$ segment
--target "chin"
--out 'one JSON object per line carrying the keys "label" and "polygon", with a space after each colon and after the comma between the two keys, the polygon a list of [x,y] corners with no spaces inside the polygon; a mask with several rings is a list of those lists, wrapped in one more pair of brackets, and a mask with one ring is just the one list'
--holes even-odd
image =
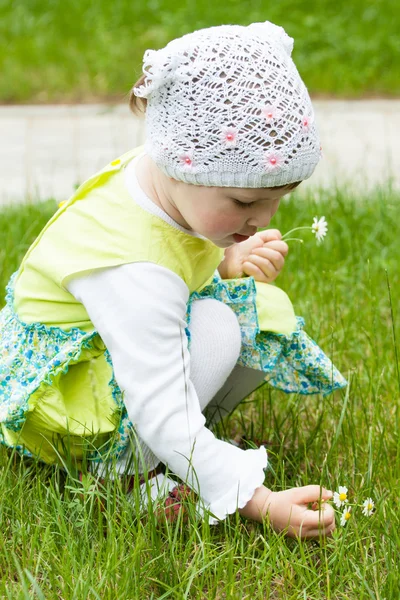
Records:
{"label": "chin", "polygon": [[214,245],[221,248],[227,248],[235,244],[234,243],[233,241],[213,241]]}

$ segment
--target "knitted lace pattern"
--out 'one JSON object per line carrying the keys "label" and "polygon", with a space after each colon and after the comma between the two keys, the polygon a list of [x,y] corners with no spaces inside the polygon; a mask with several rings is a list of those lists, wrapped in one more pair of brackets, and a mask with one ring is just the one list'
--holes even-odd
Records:
{"label": "knitted lace pattern", "polygon": [[303,180],[311,176],[320,158],[321,152],[311,101],[306,88],[291,58],[293,41],[282,28],[268,22],[246,26],[226,25],[199,30],[172,41],[160,50],[146,50],[144,57],[143,72],[147,75],[144,84],[133,89],[135,96],[147,98],[145,150],[161,170],[170,177],[187,183],[209,186],[255,188],[279,186]]}

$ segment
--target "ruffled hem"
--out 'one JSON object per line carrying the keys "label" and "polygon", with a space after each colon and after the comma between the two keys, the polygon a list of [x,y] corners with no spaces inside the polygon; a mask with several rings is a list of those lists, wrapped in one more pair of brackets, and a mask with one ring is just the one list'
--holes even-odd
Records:
{"label": "ruffled hem", "polygon": [[[230,280],[223,280],[216,276],[211,284],[191,295],[187,313],[187,321],[189,326],[191,314],[191,307],[194,300],[205,298],[214,298],[228,305],[236,315],[241,329],[242,345],[238,365],[266,372],[266,382],[274,387],[288,393],[311,394],[321,393],[325,395],[346,386],[347,382],[320,347],[303,331],[304,321],[301,317],[296,317],[292,333],[282,333],[261,330],[258,318],[257,301],[257,289],[253,277]],[[187,334],[190,342],[190,330],[187,326]]]}
{"label": "ruffled hem", "polygon": [[251,449],[243,451],[247,460],[248,456],[251,461],[244,461],[243,468],[244,474],[239,483],[239,488],[232,489],[221,498],[210,503],[207,503],[202,499],[198,501],[196,509],[198,514],[204,518],[206,509],[209,514],[209,524],[215,525],[226,519],[227,516],[236,512],[236,510],[244,507],[254,495],[256,489],[260,487],[264,484],[265,476],[265,469],[267,468],[268,460],[267,452],[264,446],[261,446],[257,449]]}
{"label": "ruffled hem", "polygon": [[[18,270],[11,277],[6,289],[6,305],[0,312],[0,328],[2,335],[2,356],[3,368],[0,373],[0,443],[9,446],[1,430],[2,426],[15,433],[20,431],[26,420],[30,398],[44,384],[52,385],[53,381],[61,374],[66,375],[71,365],[78,363],[83,352],[93,350],[97,351],[96,345],[97,331],[86,332],[75,327],[67,331],[59,327],[45,325],[41,323],[26,323],[20,319],[14,309],[14,285]],[[108,384],[117,409],[121,414],[120,421],[114,436],[100,449],[92,453],[91,460],[101,462],[113,455],[120,456],[125,450],[128,444],[129,432],[132,426],[129,420],[120,390],[114,376],[111,358],[106,348],[104,354],[112,375]],[[12,446],[25,455],[32,455],[21,446]]]}
{"label": "ruffled hem", "polygon": [[[59,374],[66,374],[71,364],[78,362],[83,351],[91,349],[93,340],[97,333],[88,333],[78,330],[72,330],[67,342],[64,330],[60,330],[60,337],[55,327],[49,335],[42,335],[45,331],[45,326],[37,324],[27,325],[20,321],[10,307],[6,305],[0,316],[5,326],[2,328],[3,342],[3,358],[7,372],[1,380],[0,395],[0,421],[8,428],[15,432],[20,431],[25,421],[30,397],[46,382],[49,386]],[[31,347],[35,348],[35,354]]]}

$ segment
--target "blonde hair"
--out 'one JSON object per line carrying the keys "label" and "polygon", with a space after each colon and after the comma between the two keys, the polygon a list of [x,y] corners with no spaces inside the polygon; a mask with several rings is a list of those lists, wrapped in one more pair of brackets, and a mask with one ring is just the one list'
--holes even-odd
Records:
{"label": "blonde hair", "polygon": [[134,88],[144,85],[146,80],[146,76],[144,73],[137,81],[132,88],[130,92],[129,101],[129,106],[131,111],[137,116],[141,116],[145,114],[147,106],[147,99],[138,97],[134,93]]}

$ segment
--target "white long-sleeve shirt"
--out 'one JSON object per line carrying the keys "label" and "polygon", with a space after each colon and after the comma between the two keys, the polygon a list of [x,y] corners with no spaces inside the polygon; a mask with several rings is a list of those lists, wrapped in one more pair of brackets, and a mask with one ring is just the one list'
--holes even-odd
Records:
{"label": "white long-sleeve shirt", "polygon": [[[99,270],[71,280],[67,288],[85,307],[92,322],[110,352],[116,379],[123,393],[128,415],[138,435],[161,461],[199,493],[206,506],[220,519],[244,506],[254,494],[255,489],[263,484],[267,457],[265,448],[245,451],[217,438],[206,426],[194,385],[190,378],[190,357],[185,329],[185,320],[189,291],[185,282],[172,271],[152,263],[140,262]],[[135,176],[134,167],[140,156],[126,168],[126,183],[134,201],[179,228],[177,224],[148,198],[141,189]]]}

